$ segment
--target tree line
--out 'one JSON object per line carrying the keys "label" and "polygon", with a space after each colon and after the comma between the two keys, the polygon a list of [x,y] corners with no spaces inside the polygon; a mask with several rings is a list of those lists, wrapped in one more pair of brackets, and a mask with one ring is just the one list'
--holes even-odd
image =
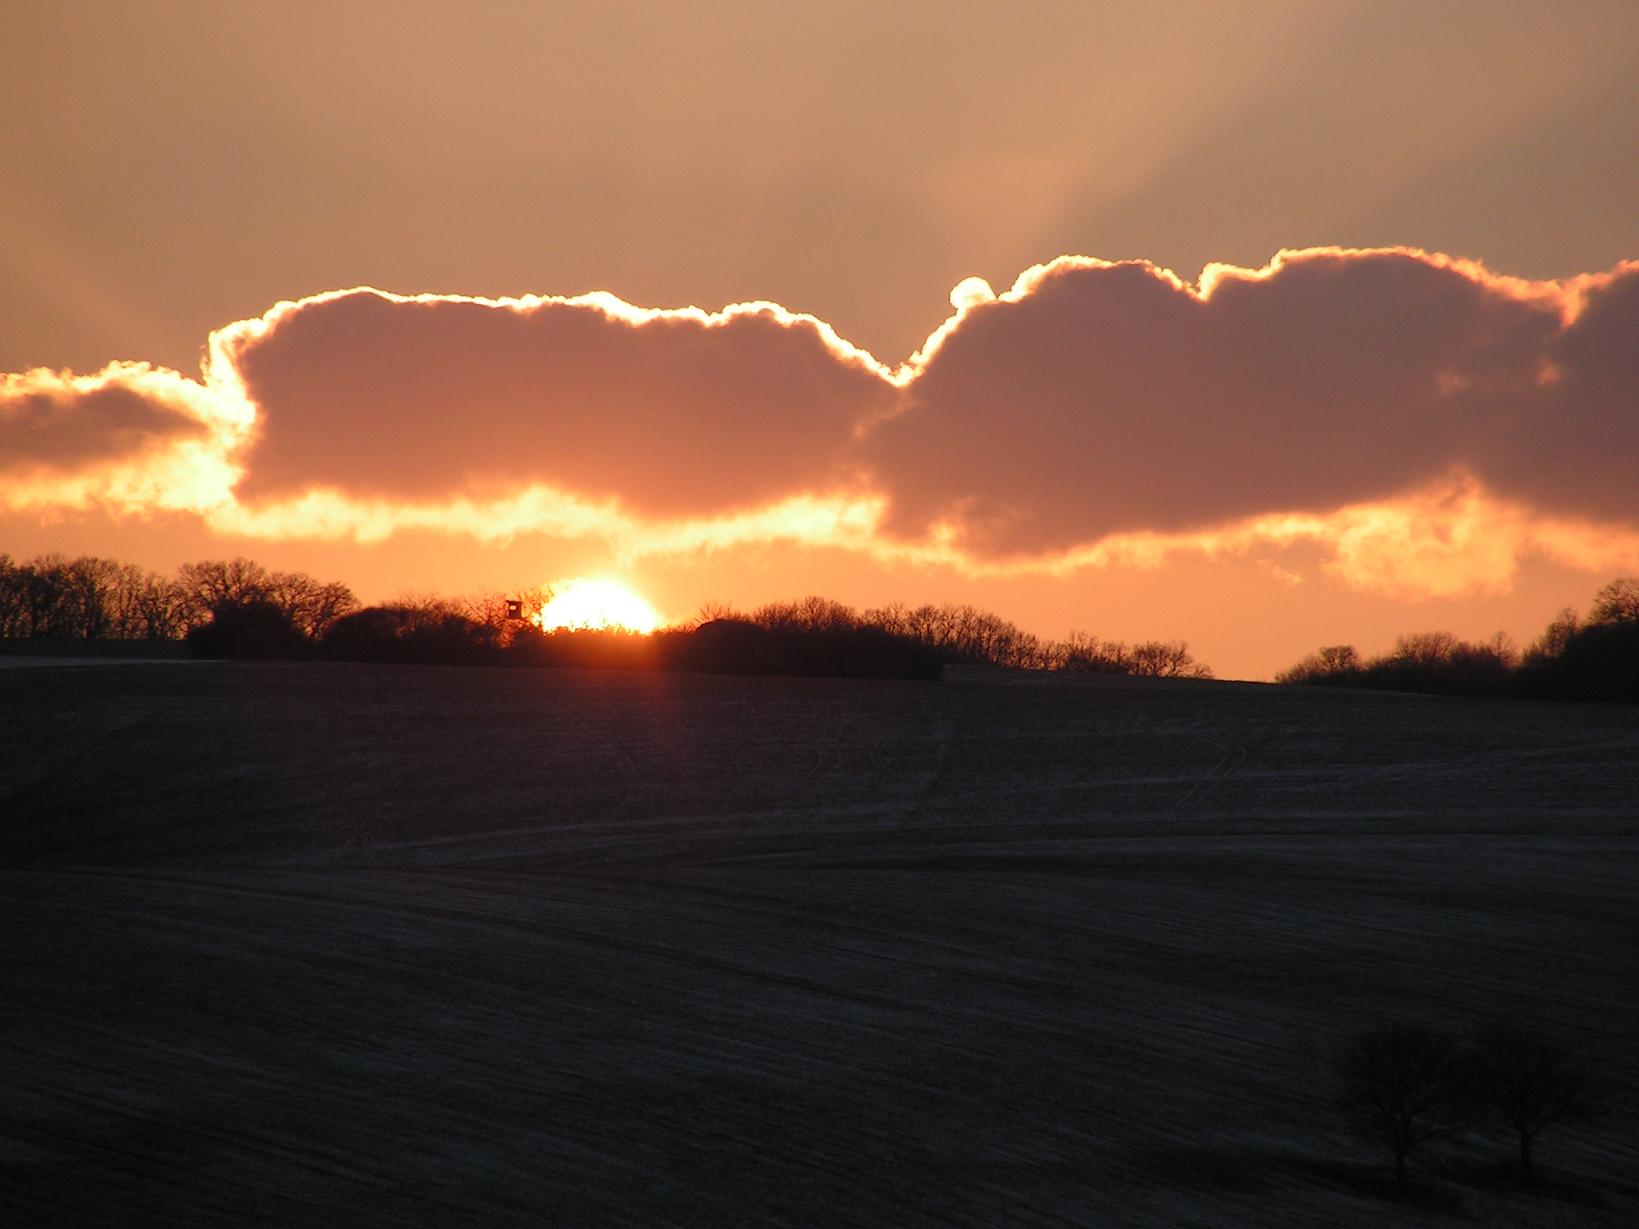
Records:
{"label": "tree line", "polygon": [[527,618],[547,595],[526,602],[523,620],[508,619],[505,598],[492,594],[464,600],[425,598],[362,609],[340,618],[315,647],[320,656],[388,662],[498,663],[586,668],[683,670],[716,673],[934,679],[950,664],[1207,679],[1211,670],[1194,659],[1183,642],[1146,642],[1134,645],[1079,635],[1062,642],[1044,641],[993,614],[967,606],[890,606],[860,611],[820,596],[767,604],[743,614],[719,603],[707,603],[693,620],[646,635],[610,630],[542,630]]}
{"label": "tree line", "polygon": [[0,639],[184,639],[198,656],[249,658],[322,657],[341,660],[693,670],[710,672],[937,678],[947,664],[961,664],[1080,673],[1186,678],[1213,677],[1180,640],[1127,643],[1077,632],[1062,641],[1043,640],[995,614],[967,605],[889,605],[860,611],[820,596],[767,604],[746,613],[709,602],[694,619],[647,636],[617,631],[544,631],[531,620],[551,596],[547,590],[526,591],[522,603],[494,591],[461,598],[419,595],[362,608],[347,586],[295,572],[271,571],[246,558],[188,563],[168,576],[107,559],[50,555],[20,564],[0,555]]}
{"label": "tree line", "polygon": [[302,638],[321,639],[335,620],[358,607],[351,589],[338,582],[321,582],[303,573],[271,571],[245,558],[184,564],[169,576],[113,560],[89,556],[44,555],[22,564],[0,553],[0,638],[74,640],[168,640],[184,638],[226,613],[265,603]]}
{"label": "tree line", "polygon": [[[345,584],[274,570],[244,558],[186,563],[168,575],[101,557],[45,555],[21,564],[0,553],[0,640],[186,640],[197,655],[224,657],[321,657],[388,662],[480,663],[929,678],[953,663],[1084,674],[1211,679],[1183,641],[1122,642],[1076,632],[1061,640],[1043,639],[988,611],[968,605],[888,605],[860,610],[818,596],[772,603],[743,614],[721,604],[706,604],[695,619],[645,637],[614,631],[542,631],[527,619],[551,595],[536,589],[518,620],[509,613],[507,596],[491,592],[463,598],[411,597],[363,608]],[[1599,589],[1586,616],[1566,607],[1523,653],[1504,635],[1468,643],[1445,631],[1401,636],[1391,651],[1367,660],[1351,645],[1325,646],[1276,676],[1277,682],[1482,696],[1639,701],[1639,578],[1623,577]]]}
{"label": "tree line", "polygon": [[1639,701],[1639,578],[1625,577],[1611,581],[1595,594],[1586,617],[1570,607],[1563,609],[1532,644],[1521,652],[1503,633],[1483,643],[1466,642],[1445,631],[1401,636],[1391,652],[1365,660],[1352,645],[1325,646],[1276,676],[1276,682],[1395,690],[1471,696]]}
{"label": "tree line", "polygon": [[748,643],[777,643],[789,637],[877,640],[909,646],[936,665],[989,665],[1015,669],[1199,679],[1213,678],[1211,668],[1193,658],[1185,641],[1148,641],[1131,645],[1078,632],[1063,640],[1044,640],[993,613],[961,604],[911,606],[892,604],[859,611],[829,599],[813,596],[795,601],[770,603],[743,615],[716,604],[704,607],[696,626],[722,638],[737,634]]}

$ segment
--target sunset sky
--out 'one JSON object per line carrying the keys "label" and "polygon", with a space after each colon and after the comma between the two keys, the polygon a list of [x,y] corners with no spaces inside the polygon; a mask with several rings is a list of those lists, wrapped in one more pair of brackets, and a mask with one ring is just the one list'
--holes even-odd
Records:
{"label": "sunset sky", "polygon": [[972,602],[1047,637],[1182,638],[1223,677],[1265,678],[1322,643],[1383,651],[1401,631],[1531,637],[1639,559],[1639,4],[1601,2],[996,4],[149,3],[8,5],[0,110],[0,547],[12,556],[93,553],[158,568],[236,555],[349,583],[365,601],[594,577],[624,580],[669,617],[818,593],[852,604]]}

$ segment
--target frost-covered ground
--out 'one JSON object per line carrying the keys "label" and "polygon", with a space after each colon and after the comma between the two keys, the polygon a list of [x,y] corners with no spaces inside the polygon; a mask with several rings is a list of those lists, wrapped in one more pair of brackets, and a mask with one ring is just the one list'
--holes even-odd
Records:
{"label": "frost-covered ground", "polygon": [[[1196,684],[966,679],[939,685],[324,665],[117,666],[97,670],[13,669],[0,674],[0,1213],[5,1224],[1070,1225],[1631,1225],[1639,1205],[1639,710]],[[1329,1055],[1357,1027],[1393,1015],[1458,1027],[1497,1016],[1542,1027],[1610,1073],[1617,1112],[1601,1126],[1542,1135],[1543,1188],[1522,1192],[1497,1172],[1508,1142],[1474,1135],[1428,1155],[1419,1202],[1388,1200],[1378,1157],[1346,1138],[1329,1103]]]}

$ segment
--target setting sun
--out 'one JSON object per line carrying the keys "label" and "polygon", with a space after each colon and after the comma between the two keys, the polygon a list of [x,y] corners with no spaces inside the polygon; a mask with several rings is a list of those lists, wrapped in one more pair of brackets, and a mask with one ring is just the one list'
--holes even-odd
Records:
{"label": "setting sun", "polygon": [[647,635],[661,627],[664,620],[651,604],[625,586],[613,581],[576,578],[551,586],[552,595],[535,618],[543,630],[550,631],[562,629],[622,630]]}

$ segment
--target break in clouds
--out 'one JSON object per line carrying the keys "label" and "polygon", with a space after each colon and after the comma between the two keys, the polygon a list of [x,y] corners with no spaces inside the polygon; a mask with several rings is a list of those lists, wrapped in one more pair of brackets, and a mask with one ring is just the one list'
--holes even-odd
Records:
{"label": "break in clouds", "polygon": [[[1211,266],[1194,286],[1150,265],[1065,258],[1031,270],[999,298],[973,279],[958,288],[955,311],[918,354],[891,370],[814,319],[761,303],[712,312],[639,310],[607,295],[496,301],[347,290],[286,304],[213,334],[202,380],[125,364],[90,378],[30,372],[0,383],[0,472],[13,508],[53,503],[190,506],[215,521],[284,534],[362,532],[344,510],[367,506],[379,533],[401,523],[440,526],[439,509],[518,496],[614,511],[628,534],[695,523],[691,544],[711,544],[710,526],[797,501],[869,508],[862,549],[930,554],[967,567],[1050,565],[1126,535],[1193,535],[1198,542],[1254,524],[1295,523],[1365,506],[1429,507],[1428,491],[1457,480],[1518,516],[1630,534],[1639,519],[1639,263],[1562,282],[1525,282],[1424,252],[1325,250],[1286,253],[1260,271]],[[317,491],[330,510],[324,522],[301,520]],[[800,519],[768,534],[803,538]],[[542,528],[525,514],[510,529]]]}

